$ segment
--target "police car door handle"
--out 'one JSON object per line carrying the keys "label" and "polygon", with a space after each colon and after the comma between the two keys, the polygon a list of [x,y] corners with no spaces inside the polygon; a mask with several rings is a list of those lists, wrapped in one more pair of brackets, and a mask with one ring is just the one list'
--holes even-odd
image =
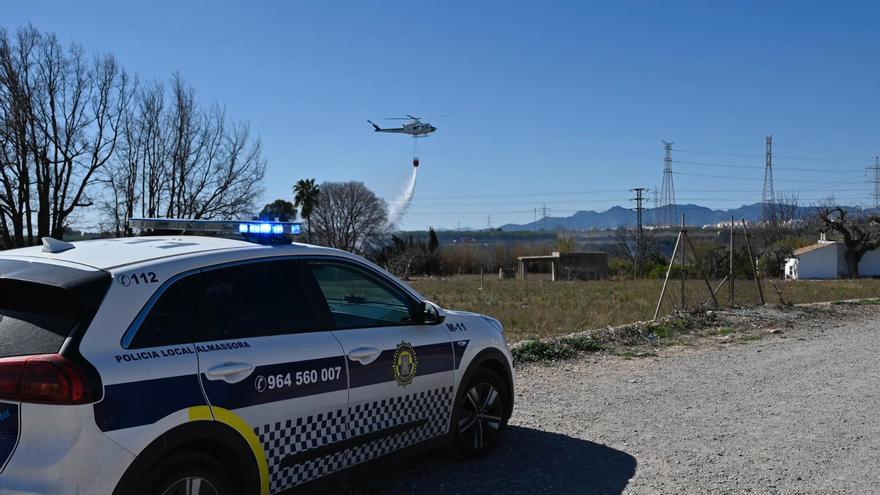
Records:
{"label": "police car door handle", "polygon": [[240,362],[228,362],[209,369],[205,373],[208,379],[215,380],[221,379],[231,383],[236,383],[246,378],[250,375],[254,368],[252,364]]}
{"label": "police car door handle", "polygon": [[380,350],[372,347],[362,346],[351,350],[348,354],[349,359],[359,362],[364,365],[367,365],[375,361],[381,353]]}

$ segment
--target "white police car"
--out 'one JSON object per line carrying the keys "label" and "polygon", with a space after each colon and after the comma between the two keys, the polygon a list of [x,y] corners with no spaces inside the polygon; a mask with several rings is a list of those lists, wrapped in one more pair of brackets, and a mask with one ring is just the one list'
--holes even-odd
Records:
{"label": "white police car", "polygon": [[[301,244],[269,245],[217,237],[151,236],[66,243],[47,239],[43,246],[0,252],[0,493],[210,495],[295,492],[331,479],[348,468],[368,466],[385,455],[447,444],[466,457],[478,456],[493,448],[514,406],[512,362],[499,322],[486,316],[442,310],[375,265],[346,252]],[[296,225],[245,223],[234,227],[249,235],[283,236]],[[222,231],[228,224],[203,222],[195,226]],[[174,227],[174,223],[139,222],[141,226]]]}

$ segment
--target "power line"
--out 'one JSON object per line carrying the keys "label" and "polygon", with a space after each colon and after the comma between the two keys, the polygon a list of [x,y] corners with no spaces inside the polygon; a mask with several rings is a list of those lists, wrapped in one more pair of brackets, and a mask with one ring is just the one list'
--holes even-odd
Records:
{"label": "power line", "polygon": [[[672,162],[679,164],[726,168],[749,169],[760,169],[765,167],[756,165],[749,165],[722,163],[679,160],[675,160]],[[854,172],[858,169],[821,168],[787,167],[774,166],[775,170],[781,170],[801,172],[829,173],[840,172]]]}
{"label": "power line", "polygon": [[532,197],[546,195],[574,195],[589,194],[612,193],[621,193],[627,190],[624,188],[618,189],[589,190],[567,191],[530,192],[505,193],[495,194],[485,194],[481,193],[477,194],[441,195],[431,195],[419,196],[420,199],[454,200],[456,199],[476,197],[485,198],[498,198],[513,197],[528,196]]}
{"label": "power line", "polygon": [[[775,159],[792,160],[819,161],[834,162],[846,161],[847,162],[856,162],[863,161],[863,159],[847,157],[824,157],[810,156],[788,155],[775,155]],[[706,155],[723,156],[742,158],[761,158],[765,155],[756,154],[736,153],[719,152],[700,150],[691,150],[675,148],[674,151],[681,153]]]}
{"label": "power line", "polygon": [[[720,175],[695,173],[675,172],[674,175],[714,178],[734,180],[759,181],[764,180],[756,177],[743,177]],[[796,183],[819,184],[825,185],[827,182],[822,182],[818,180],[807,180],[787,179],[781,182],[788,183]]]}

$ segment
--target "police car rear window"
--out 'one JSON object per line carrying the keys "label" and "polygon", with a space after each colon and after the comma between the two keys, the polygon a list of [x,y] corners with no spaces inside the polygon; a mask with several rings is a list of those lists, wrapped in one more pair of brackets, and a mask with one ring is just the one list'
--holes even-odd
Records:
{"label": "police car rear window", "polygon": [[308,283],[311,279],[304,276],[304,268],[301,263],[293,261],[273,261],[246,264],[212,270],[204,272],[204,297],[200,313],[200,327],[196,340],[203,341],[225,340],[326,330],[329,326],[329,316],[324,303],[315,297],[314,290]]}
{"label": "police car rear window", "polygon": [[129,348],[142,348],[191,343],[194,337],[199,296],[202,290],[200,275],[192,275],[176,282],[164,292],[152,307],[139,328]]}
{"label": "police car rear window", "polygon": [[72,296],[64,289],[41,284],[8,279],[0,279],[0,357],[5,357],[58,352],[64,341],[78,322],[83,312],[82,308]]}

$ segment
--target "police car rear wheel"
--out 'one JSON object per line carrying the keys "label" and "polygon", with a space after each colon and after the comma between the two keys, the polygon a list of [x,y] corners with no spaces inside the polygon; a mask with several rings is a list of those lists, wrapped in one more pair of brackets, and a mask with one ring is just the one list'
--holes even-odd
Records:
{"label": "police car rear wheel", "polygon": [[188,476],[174,483],[161,494],[164,495],[219,495],[218,491],[210,481],[200,476]]}
{"label": "police car rear wheel", "polygon": [[479,369],[474,374],[458,399],[453,427],[456,433],[455,440],[455,453],[465,457],[473,458],[484,455],[493,449],[507,423],[507,410],[509,402],[509,394],[503,380],[494,372],[487,369]]}
{"label": "police car rear wheel", "polygon": [[223,466],[213,458],[200,452],[192,451],[184,451],[173,455],[155,467],[147,476],[138,495],[234,495],[232,482]]}

